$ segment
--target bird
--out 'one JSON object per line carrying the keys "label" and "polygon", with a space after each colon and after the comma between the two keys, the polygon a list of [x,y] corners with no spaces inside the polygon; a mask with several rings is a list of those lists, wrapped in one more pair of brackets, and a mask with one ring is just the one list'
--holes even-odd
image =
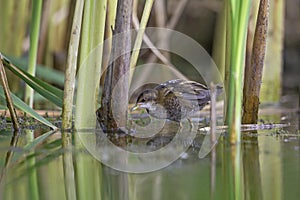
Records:
{"label": "bird", "polygon": [[[168,119],[172,121],[179,122],[184,119],[188,119],[190,122],[189,117],[191,116],[196,112],[202,110],[204,106],[210,102],[210,90],[204,85],[194,81],[179,79],[175,79],[173,80],[169,80],[150,89],[147,89],[141,92],[138,96],[135,105],[129,110],[133,111],[139,108],[146,109],[147,113],[153,117],[160,119]],[[217,95],[221,93],[222,87],[217,84]]]}

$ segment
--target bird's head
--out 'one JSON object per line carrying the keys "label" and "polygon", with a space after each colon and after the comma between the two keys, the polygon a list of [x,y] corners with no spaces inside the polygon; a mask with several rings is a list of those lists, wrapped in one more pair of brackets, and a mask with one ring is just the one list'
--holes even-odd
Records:
{"label": "bird's head", "polygon": [[154,89],[148,89],[144,91],[138,96],[135,106],[131,108],[131,111],[133,111],[139,108],[143,108],[147,110],[149,113],[149,111],[154,104],[156,104],[157,97],[158,95],[158,91]]}

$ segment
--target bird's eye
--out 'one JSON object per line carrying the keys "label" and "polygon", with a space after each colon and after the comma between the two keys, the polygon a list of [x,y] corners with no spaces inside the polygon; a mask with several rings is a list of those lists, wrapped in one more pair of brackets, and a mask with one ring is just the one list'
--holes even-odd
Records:
{"label": "bird's eye", "polygon": [[142,104],[144,101],[145,103],[145,99],[141,99]]}

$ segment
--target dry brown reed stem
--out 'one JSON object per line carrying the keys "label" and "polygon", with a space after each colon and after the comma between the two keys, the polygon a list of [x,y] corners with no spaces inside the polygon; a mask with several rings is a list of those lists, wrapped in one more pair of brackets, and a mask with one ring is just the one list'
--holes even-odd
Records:
{"label": "dry brown reed stem", "polygon": [[18,133],[16,132],[20,129],[17,116],[16,113],[13,103],[10,93],[10,91],[6,75],[3,64],[2,60],[3,58],[1,52],[0,54],[0,70],[1,84],[2,84],[6,99],[7,105],[8,108],[12,119],[13,125],[15,132],[13,133]]}
{"label": "dry brown reed stem", "polygon": [[253,44],[251,59],[251,65],[247,65],[245,68],[245,75],[243,97],[243,111],[242,124],[253,124],[257,123],[258,116],[259,102],[259,97],[261,85],[265,54],[266,46],[268,25],[269,7],[269,0],[261,0],[260,3],[256,27]]}

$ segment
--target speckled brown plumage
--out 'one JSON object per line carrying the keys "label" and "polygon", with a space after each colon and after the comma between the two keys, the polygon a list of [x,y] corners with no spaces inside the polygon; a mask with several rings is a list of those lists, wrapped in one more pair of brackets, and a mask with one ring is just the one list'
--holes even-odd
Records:
{"label": "speckled brown plumage", "polygon": [[[209,89],[205,86],[199,83],[192,81],[178,79],[174,80],[170,80],[153,88],[154,89],[148,89],[142,92],[138,97],[135,105],[133,109],[137,107],[145,108],[150,115],[156,118],[168,119],[179,122],[183,119],[188,117],[194,113],[194,112],[199,111],[210,101],[210,93]],[[221,90],[221,86],[219,89]]]}

